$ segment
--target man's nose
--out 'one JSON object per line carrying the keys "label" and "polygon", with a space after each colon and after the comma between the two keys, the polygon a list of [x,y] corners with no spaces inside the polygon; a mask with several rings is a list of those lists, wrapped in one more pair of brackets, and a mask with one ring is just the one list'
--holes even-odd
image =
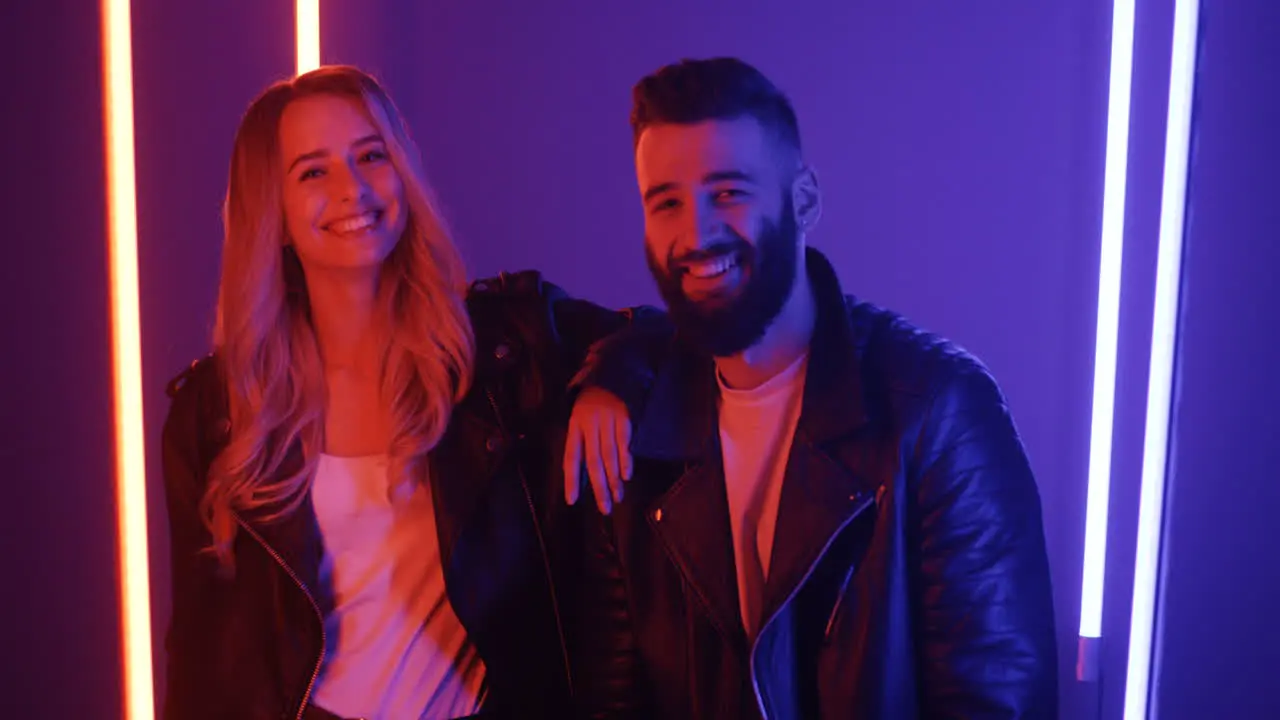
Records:
{"label": "man's nose", "polygon": [[714,208],[708,207],[700,204],[692,207],[689,217],[689,224],[685,234],[688,250],[695,251],[703,251],[709,249],[723,237],[723,222]]}

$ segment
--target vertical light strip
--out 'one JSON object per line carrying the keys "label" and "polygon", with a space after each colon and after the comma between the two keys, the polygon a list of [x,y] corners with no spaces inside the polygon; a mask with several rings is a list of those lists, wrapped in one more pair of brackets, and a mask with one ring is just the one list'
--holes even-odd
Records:
{"label": "vertical light strip", "polygon": [[319,5],[319,0],[295,0],[296,69],[296,73],[300,75],[320,66]]}
{"label": "vertical light strip", "polygon": [[1124,720],[1146,720],[1150,698],[1150,682],[1165,498],[1178,311],[1181,287],[1185,211],[1196,56],[1199,4],[1197,0],[1176,0],[1175,7],[1155,291],[1136,551],[1124,711]]}
{"label": "vertical light strip", "polygon": [[141,354],[132,72],[130,0],[103,0],[101,9],[104,52],[104,113],[108,208],[108,248],[116,453],[119,572],[121,596],[125,717],[129,720],[150,720],[154,715],[146,489]]}
{"label": "vertical light strip", "polygon": [[1106,540],[1110,483],[1125,208],[1134,27],[1134,0],[1114,0],[1113,7],[1107,127],[1096,333],[1084,556],[1077,675],[1082,680],[1094,680],[1097,672],[1097,641],[1100,637],[1105,573]]}

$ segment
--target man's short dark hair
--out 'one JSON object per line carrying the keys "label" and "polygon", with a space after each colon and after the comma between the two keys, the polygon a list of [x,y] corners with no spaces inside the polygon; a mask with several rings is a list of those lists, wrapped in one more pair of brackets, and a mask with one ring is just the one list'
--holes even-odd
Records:
{"label": "man's short dark hair", "polygon": [[632,91],[633,104],[631,116],[634,143],[638,144],[641,134],[650,126],[662,124],[690,125],[710,120],[728,121],[746,117],[754,118],[767,130],[772,131],[781,142],[799,156],[801,147],[798,124],[794,110],[787,96],[757,69],[737,58],[720,57],[708,59],[686,59],[663,67],[636,83]]}

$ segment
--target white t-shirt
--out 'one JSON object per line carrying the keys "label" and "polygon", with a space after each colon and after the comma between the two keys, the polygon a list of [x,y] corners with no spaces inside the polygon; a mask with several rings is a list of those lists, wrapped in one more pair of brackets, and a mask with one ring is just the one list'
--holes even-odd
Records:
{"label": "white t-shirt", "polygon": [[800,415],[808,358],[806,353],[783,371],[760,386],[749,389],[734,389],[726,386],[717,372],[720,387],[719,426],[738,586],[740,609],[748,637],[753,639],[759,628],[763,592],[768,576],[781,491],[796,427]]}
{"label": "white t-shirt", "polygon": [[384,456],[350,458],[321,455],[312,491],[312,499],[325,549],[320,578],[332,584],[336,607],[326,619],[327,649],[313,695],[314,704],[341,716],[384,720],[455,718],[476,713],[482,700],[485,668],[447,598],[430,488],[420,483],[401,484],[393,503],[388,482],[388,459]]}

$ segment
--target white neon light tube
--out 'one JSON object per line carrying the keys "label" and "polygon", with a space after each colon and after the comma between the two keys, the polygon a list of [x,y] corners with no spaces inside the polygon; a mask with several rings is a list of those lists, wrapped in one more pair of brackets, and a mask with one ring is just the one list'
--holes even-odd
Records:
{"label": "white neon light tube", "polygon": [[1197,0],[1176,0],[1175,7],[1157,265],[1137,538],[1124,711],[1124,720],[1146,720],[1148,712],[1154,629],[1165,498],[1178,311],[1180,294],[1192,106],[1195,70],[1199,4]]}
{"label": "white neon light tube", "polygon": [[1105,166],[1098,295],[1089,464],[1077,675],[1082,680],[1096,679],[1097,641],[1100,637],[1105,575],[1106,543],[1111,466],[1124,227],[1134,28],[1134,0],[1114,0],[1113,8]]}

